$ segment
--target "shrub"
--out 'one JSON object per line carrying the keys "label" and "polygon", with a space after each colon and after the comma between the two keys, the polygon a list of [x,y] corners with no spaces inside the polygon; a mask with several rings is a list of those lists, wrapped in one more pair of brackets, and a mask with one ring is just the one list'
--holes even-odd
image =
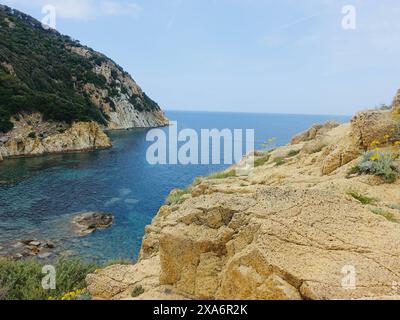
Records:
{"label": "shrub", "polygon": [[300,152],[300,150],[291,150],[287,155],[288,158],[293,157],[299,154]]}
{"label": "shrub", "polygon": [[141,295],[145,292],[144,288],[141,286],[136,286],[133,290],[131,294],[131,296],[135,298],[136,297],[137,297]]}
{"label": "shrub", "polygon": [[381,208],[371,208],[370,211],[375,214],[378,215],[382,216],[388,220],[388,221],[393,222],[398,222],[398,221],[392,213],[386,211]]}
{"label": "shrub", "polygon": [[224,179],[237,176],[236,175],[236,171],[235,170],[232,170],[228,171],[220,172],[212,174],[211,175],[206,178],[210,180],[215,179]]}
{"label": "shrub", "polygon": [[15,261],[8,259],[2,259],[0,262],[0,287],[4,300],[36,300],[61,299],[67,293],[75,292],[85,288],[85,278],[87,274],[92,272],[96,269],[95,265],[86,263],[76,260],[67,260],[61,259],[56,262],[54,266],[56,270],[56,290],[44,290],[42,287],[42,280],[44,276],[42,273],[42,266],[39,262],[32,260],[27,260]]}
{"label": "shrub", "polygon": [[365,196],[357,192],[353,191],[349,191],[347,194],[351,196],[355,199],[362,203],[362,204],[366,205],[376,203],[378,200],[374,198],[371,198],[367,196]]}
{"label": "shrub", "polygon": [[388,207],[395,210],[399,210],[400,212],[400,204],[391,204],[389,205],[388,206]]}
{"label": "shrub", "polygon": [[284,165],[286,162],[285,163],[285,158],[283,157],[278,157],[274,159],[275,165],[278,166]]}
{"label": "shrub", "polygon": [[375,175],[381,177],[388,183],[394,183],[398,176],[398,174],[393,165],[393,160],[391,154],[374,151],[369,151],[364,154],[362,159],[360,163],[355,167],[350,170],[354,173],[364,174],[368,174]]}
{"label": "shrub", "polygon": [[170,193],[166,201],[167,205],[173,205],[182,203],[182,197],[187,194],[188,194],[189,190],[187,189],[182,190],[180,189],[176,189]]}
{"label": "shrub", "polygon": [[269,153],[268,155],[264,156],[260,158],[255,159],[254,162],[254,167],[257,167],[262,166],[269,161],[270,157]]}

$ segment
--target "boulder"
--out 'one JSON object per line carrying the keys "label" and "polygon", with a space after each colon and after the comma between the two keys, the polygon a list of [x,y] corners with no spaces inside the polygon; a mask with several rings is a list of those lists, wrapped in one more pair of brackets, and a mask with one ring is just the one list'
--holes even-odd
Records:
{"label": "boulder", "polygon": [[389,110],[367,110],[356,114],[351,121],[351,128],[352,130],[351,135],[356,145],[366,150],[372,147],[372,142],[379,142],[378,145],[390,143],[396,140],[400,132],[399,121],[395,119],[392,112]]}
{"label": "boulder", "polygon": [[75,228],[75,230],[79,235],[84,236],[94,232],[98,229],[105,229],[109,227],[113,224],[114,218],[112,214],[97,212],[87,212],[85,213],[81,213],[75,216],[71,221]]}
{"label": "boulder", "polygon": [[299,134],[292,138],[291,144],[294,145],[303,142],[309,141],[316,138],[317,136],[321,136],[325,134],[329,131],[339,126],[339,124],[335,121],[328,121],[328,122],[322,125],[323,124],[316,124],[314,125],[309,129]]}

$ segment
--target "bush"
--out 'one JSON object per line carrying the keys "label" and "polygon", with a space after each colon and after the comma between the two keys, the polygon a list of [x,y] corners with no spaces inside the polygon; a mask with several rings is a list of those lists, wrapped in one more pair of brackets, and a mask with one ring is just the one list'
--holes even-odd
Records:
{"label": "bush", "polygon": [[236,175],[236,171],[234,170],[232,170],[228,171],[220,172],[212,174],[206,178],[209,180],[218,179],[224,179],[237,176]]}
{"label": "bush", "polygon": [[133,298],[137,297],[141,295],[145,292],[144,288],[142,286],[138,286],[134,288],[131,294],[131,295]]}
{"label": "bush", "polygon": [[388,183],[393,183],[397,180],[398,174],[393,165],[393,160],[391,154],[374,151],[369,151],[364,154],[362,159],[359,164],[351,169],[349,173],[368,174],[375,175],[381,177]]}
{"label": "bush", "polygon": [[400,211],[400,204],[389,204],[388,207],[392,209]]}
{"label": "bush", "polygon": [[291,150],[287,155],[288,158],[293,157],[299,154],[300,152],[300,150]]}
{"label": "bush", "polygon": [[382,216],[388,220],[388,221],[393,222],[398,222],[398,221],[392,213],[386,211],[381,208],[371,208],[370,211],[375,214],[378,215]]}
{"label": "bush", "polygon": [[278,166],[284,165],[286,162],[285,163],[285,158],[283,157],[278,157],[274,159],[275,165]]}
{"label": "bush", "polygon": [[269,161],[270,157],[269,153],[268,155],[264,156],[265,157],[258,158],[254,160],[254,166],[255,168],[261,166],[262,166]]}
{"label": "bush", "polygon": [[42,273],[42,266],[39,262],[32,260],[27,260],[15,261],[8,259],[2,259],[0,262],[0,290],[4,300],[47,300],[52,298],[56,299],[60,299],[68,293],[74,292],[85,288],[85,279],[87,274],[92,272],[96,269],[95,265],[84,263],[78,260],[69,260],[61,259],[56,262],[54,266],[56,270],[56,290],[44,290],[42,287],[42,279],[46,275]]}
{"label": "bush", "polygon": [[170,193],[166,201],[167,205],[173,205],[182,203],[182,196],[186,195],[189,191],[188,189],[180,190],[182,189],[176,189]]}
{"label": "bush", "polygon": [[353,191],[349,191],[348,194],[348,195],[352,196],[352,197],[360,202],[365,205],[372,204],[377,202],[377,199],[368,197],[369,196],[365,196],[357,192]]}

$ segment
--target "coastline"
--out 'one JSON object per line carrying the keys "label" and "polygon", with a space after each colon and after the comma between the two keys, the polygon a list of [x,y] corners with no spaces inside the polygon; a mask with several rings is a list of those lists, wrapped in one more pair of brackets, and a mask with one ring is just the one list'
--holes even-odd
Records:
{"label": "coastline", "polygon": [[[87,288],[94,299],[210,299],[296,300],[305,299],[317,300],[336,299],[394,299],[399,297],[391,288],[400,264],[400,253],[396,244],[400,242],[399,228],[400,212],[391,203],[400,203],[399,181],[385,182],[382,177],[369,174],[349,174],[352,168],[357,165],[371,140],[380,137],[385,130],[392,131],[393,122],[388,121],[387,112],[374,110],[358,113],[350,123],[339,125],[330,124],[315,126],[293,138],[292,143],[268,152],[256,153],[256,168],[250,177],[232,177],[228,174],[199,179],[184,192],[173,191],[170,203],[161,207],[153,222],[146,228],[138,263],[132,266],[116,265],[86,276]],[[364,283],[350,291],[341,285],[344,269],[350,265],[357,269],[357,277]],[[386,152],[398,152],[393,140],[379,147]],[[364,199],[380,199],[377,203],[366,204]],[[379,242],[370,237],[374,234],[380,234]],[[142,292],[135,297],[131,293]],[[376,280],[383,285],[375,286]],[[128,275],[119,281],[122,274]]]}

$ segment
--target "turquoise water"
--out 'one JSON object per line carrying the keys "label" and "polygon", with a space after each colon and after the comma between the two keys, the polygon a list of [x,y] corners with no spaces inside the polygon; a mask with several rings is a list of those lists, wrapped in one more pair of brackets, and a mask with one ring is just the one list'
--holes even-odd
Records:
{"label": "turquoise water", "polygon": [[[151,166],[146,160],[146,151],[150,143],[146,141],[147,129],[109,132],[114,148],[88,153],[64,154],[30,158],[10,159],[0,163],[0,247],[13,241],[32,238],[55,241],[58,251],[73,251],[75,255],[100,262],[117,258],[135,259],[140,248],[145,226],[149,224],[171,189],[188,186],[196,176],[202,176],[225,168],[225,165],[165,165]],[[177,121],[180,128],[205,129],[255,129],[256,148],[260,148],[262,143],[269,138],[277,137],[277,146],[287,143],[293,135],[309,127],[316,122],[322,122],[332,119],[342,122],[347,121],[348,117],[338,116],[319,116],[190,112],[189,112],[167,112],[168,119]],[[116,219],[114,225],[110,228],[82,238],[76,236],[72,233],[69,221],[74,213],[84,211],[98,211],[114,213]],[[161,130],[168,131],[168,127]]]}

